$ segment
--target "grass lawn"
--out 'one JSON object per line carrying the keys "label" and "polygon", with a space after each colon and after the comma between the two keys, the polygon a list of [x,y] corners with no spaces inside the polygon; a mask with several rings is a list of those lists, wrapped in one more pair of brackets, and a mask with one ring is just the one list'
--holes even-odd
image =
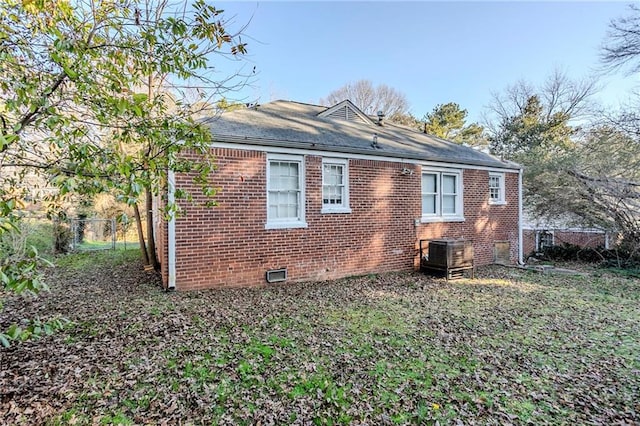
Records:
{"label": "grass lawn", "polygon": [[0,314],[0,327],[39,311],[44,316],[61,314],[73,321],[73,325],[55,335],[0,350],[0,424],[437,424],[638,424],[640,420],[640,279],[591,270],[587,276],[543,275],[500,267],[480,268],[477,279],[447,282],[420,274],[385,274],[318,283],[288,284],[256,289],[220,290],[163,294],[155,276],[142,271],[135,250],[76,254],[58,260],[58,267],[48,273],[52,292],[31,303],[15,298],[5,300],[5,311]]}

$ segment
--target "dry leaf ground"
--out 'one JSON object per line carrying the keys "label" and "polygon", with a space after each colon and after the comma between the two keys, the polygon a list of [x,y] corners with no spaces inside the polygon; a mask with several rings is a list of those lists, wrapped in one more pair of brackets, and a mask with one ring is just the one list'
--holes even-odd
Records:
{"label": "dry leaf ground", "polygon": [[0,424],[436,424],[640,424],[640,280],[592,270],[585,276],[544,275],[500,267],[481,268],[477,279],[447,282],[417,273],[368,276],[328,282],[279,285],[267,288],[170,293],[161,292],[156,276],[143,272],[134,251],[74,255],[58,260],[58,266],[47,274],[52,291],[33,302],[10,298],[0,318],[0,327],[38,312],[43,316],[62,314],[75,323],[58,334],[0,350]]}

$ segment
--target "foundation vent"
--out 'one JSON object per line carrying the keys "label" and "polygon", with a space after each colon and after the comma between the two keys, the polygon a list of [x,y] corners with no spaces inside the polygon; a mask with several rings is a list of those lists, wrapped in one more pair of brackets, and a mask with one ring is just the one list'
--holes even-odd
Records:
{"label": "foundation vent", "polygon": [[287,270],[288,269],[284,268],[283,269],[279,269],[269,270],[266,272],[266,281],[269,283],[273,283],[285,281],[287,278]]}

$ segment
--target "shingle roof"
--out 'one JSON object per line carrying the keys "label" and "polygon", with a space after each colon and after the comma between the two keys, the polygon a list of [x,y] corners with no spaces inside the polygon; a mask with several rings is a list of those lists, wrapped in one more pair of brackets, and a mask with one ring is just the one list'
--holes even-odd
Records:
{"label": "shingle roof", "polygon": [[[206,121],[211,128],[214,141],[253,144],[268,146],[297,148],[418,160],[513,169],[519,169],[520,165],[510,162],[506,162],[488,154],[401,126],[386,121],[382,127],[373,122],[365,123],[361,121],[349,121],[328,117],[317,116],[328,109],[327,107],[280,100],[254,107],[221,113],[219,117]],[[377,147],[372,146],[374,133],[377,135]]]}

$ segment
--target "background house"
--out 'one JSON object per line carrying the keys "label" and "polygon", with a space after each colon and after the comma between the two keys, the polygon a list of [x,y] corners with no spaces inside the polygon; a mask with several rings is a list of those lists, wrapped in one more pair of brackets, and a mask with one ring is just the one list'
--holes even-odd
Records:
{"label": "background house", "polygon": [[[514,263],[521,259],[521,173],[518,165],[501,161],[487,154],[407,128],[384,122],[384,117],[368,117],[347,100],[329,108],[288,101],[276,101],[267,104],[226,113],[210,123],[214,138],[212,148],[218,168],[210,183],[220,189],[215,208],[203,207],[205,199],[195,196],[193,202],[182,205],[184,215],[167,222],[160,222],[158,230],[158,248],[165,285],[181,289],[258,285],[265,283],[267,274],[292,281],[333,279],[352,275],[414,269],[419,265],[418,247],[420,239],[461,238],[473,241],[476,265],[484,265],[496,261]],[[169,199],[177,187],[198,193],[191,173],[169,173]]]}
{"label": "background house", "polygon": [[561,247],[564,243],[587,248],[603,247],[608,249],[614,236],[610,233],[601,229],[584,225],[578,220],[572,220],[569,218],[556,218],[552,220],[547,218],[539,218],[529,213],[525,209],[523,213],[523,251],[525,256],[541,252],[546,248],[556,245]]}

